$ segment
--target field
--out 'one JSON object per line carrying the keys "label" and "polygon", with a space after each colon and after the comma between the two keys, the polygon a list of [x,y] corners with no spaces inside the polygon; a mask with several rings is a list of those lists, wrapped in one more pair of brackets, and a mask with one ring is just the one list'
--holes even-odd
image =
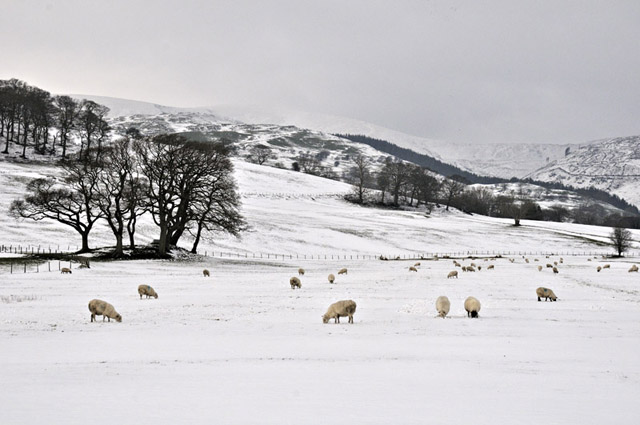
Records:
{"label": "field", "polygon": [[[640,368],[637,358],[640,330],[638,273],[628,273],[629,261],[609,261],[611,269],[595,272],[602,261],[567,256],[557,276],[546,268],[538,272],[535,266],[559,259],[554,257],[527,264],[520,256],[512,263],[503,258],[490,261],[474,260],[484,269],[475,273],[461,273],[458,280],[445,277],[454,268],[451,260],[422,260],[418,273],[407,271],[414,261],[240,261],[209,259],[198,262],[93,262],[91,269],[76,269],[72,275],[52,273],[2,275],[0,314],[1,363],[0,424],[77,423],[138,423],[313,424],[342,422],[361,423],[559,423],[636,423],[640,408]],[[321,316],[331,302],[352,298],[358,305],[354,324],[322,324]],[[112,302],[124,321],[90,323],[87,302],[94,297]],[[462,302],[471,294],[483,302],[479,319],[467,319]],[[446,294],[453,304],[448,319],[435,318],[435,297]],[[560,299],[556,302],[537,302],[534,291],[539,285],[553,288]],[[135,289],[141,284],[151,284],[159,294],[159,299],[140,299]],[[301,290],[291,290],[288,281],[300,265],[306,269]],[[331,286],[325,277],[345,265],[350,269]],[[211,279],[201,276],[203,266],[213,271]]]}
{"label": "field", "polygon": [[[429,214],[424,210],[383,210],[356,206],[341,200],[349,185],[287,171],[236,162],[236,175],[249,228],[240,238],[212,234],[199,248],[209,256],[186,256],[180,261],[92,261],[90,269],[74,269],[70,276],[57,273],[58,263],[20,269],[20,254],[0,254],[0,424],[84,424],[88,423],[227,424],[422,424],[426,423],[521,424],[635,424],[640,413],[637,401],[640,396],[640,275],[626,272],[638,259],[638,231],[633,231],[634,244],[626,259],[604,259],[601,255],[613,253],[606,238],[611,229],[593,226],[525,221],[517,229],[507,220],[467,215],[439,207]],[[75,233],[55,223],[19,221],[6,217],[10,201],[22,195],[28,177],[56,174],[51,167],[2,163],[0,175],[0,212],[7,220],[0,230],[0,244],[62,249],[78,243]],[[452,259],[424,259],[417,273],[407,271],[416,260],[403,260],[419,253],[450,253],[459,255],[505,252],[505,258],[474,260],[483,270],[446,279],[453,266]],[[321,316],[330,303],[352,298],[358,305],[354,324],[322,324]],[[95,297],[112,303],[124,321],[91,323],[87,303]],[[468,319],[462,305],[470,294],[481,301],[480,319]],[[435,299],[440,295],[447,295],[453,305],[447,319],[436,318]],[[92,233],[91,246],[104,246],[113,242],[108,230],[103,224]],[[537,302],[534,291],[539,286],[551,287],[559,297],[558,302]],[[156,230],[148,219],[141,224],[138,240],[143,244],[156,238]],[[160,294],[158,299],[139,299],[137,285],[150,284]],[[287,281],[305,267],[301,290],[292,290]],[[347,266],[349,273],[330,286],[327,275]],[[540,273],[536,266],[558,261],[565,257],[556,276],[546,266]],[[205,267],[213,272],[209,279],[201,275]],[[381,262],[380,255],[402,260]],[[607,262],[612,269],[595,270]]]}

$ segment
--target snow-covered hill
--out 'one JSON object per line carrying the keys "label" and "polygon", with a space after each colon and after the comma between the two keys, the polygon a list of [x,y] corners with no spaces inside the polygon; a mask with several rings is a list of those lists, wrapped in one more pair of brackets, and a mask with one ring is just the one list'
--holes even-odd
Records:
{"label": "snow-covered hill", "polygon": [[527,176],[536,180],[545,181],[555,181],[578,187],[594,187],[615,194],[636,205],[640,205],[640,194],[637,189],[640,184],[640,136],[614,138],[599,141],[573,149],[566,157],[554,161]]}

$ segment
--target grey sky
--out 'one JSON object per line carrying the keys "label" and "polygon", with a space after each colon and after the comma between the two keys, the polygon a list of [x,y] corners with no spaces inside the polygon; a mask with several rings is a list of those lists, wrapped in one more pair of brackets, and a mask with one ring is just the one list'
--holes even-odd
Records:
{"label": "grey sky", "polygon": [[223,104],[271,105],[361,119],[419,136],[456,141],[481,142],[578,142],[613,136],[640,134],[640,1],[380,1],[173,1],[3,0],[0,16],[2,54],[1,79],[16,77],[55,93],[80,93],[136,99],[175,106],[199,106]]}

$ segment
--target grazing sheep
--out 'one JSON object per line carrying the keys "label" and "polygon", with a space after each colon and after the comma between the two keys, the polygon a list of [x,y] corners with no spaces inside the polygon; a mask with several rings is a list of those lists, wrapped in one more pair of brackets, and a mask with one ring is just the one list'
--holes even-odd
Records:
{"label": "grazing sheep", "polygon": [[488,270],[494,270],[495,268],[496,267],[492,264],[488,266],[487,269]]}
{"label": "grazing sheep", "polygon": [[588,258],[587,261],[592,261],[592,259],[590,258]]}
{"label": "grazing sheep", "polygon": [[356,310],[356,303],[351,300],[343,300],[337,302],[330,305],[326,313],[322,317],[323,323],[327,323],[332,318],[334,318],[334,323],[340,323],[339,320],[340,317],[349,317],[348,323],[353,323],[353,315]]}
{"label": "grazing sheep", "polygon": [[347,274],[347,268],[343,268],[338,271],[338,275],[345,274]]}
{"label": "grazing sheep", "polygon": [[467,266],[462,266],[461,268],[463,272],[467,272]]}
{"label": "grazing sheep", "polygon": [[122,318],[120,314],[118,314],[112,305],[104,301],[96,299],[94,299],[89,302],[88,307],[91,314],[91,322],[96,321],[95,316],[98,315],[103,315],[103,322],[106,316],[109,322],[111,318],[112,318],[118,322],[122,322]]}
{"label": "grazing sheep", "polygon": [[208,269],[204,269],[203,272],[203,276],[206,277],[210,277],[210,273]]}
{"label": "grazing sheep", "polygon": [[552,269],[552,270],[554,274],[558,274],[559,272],[557,268],[557,267],[554,266]]}
{"label": "grazing sheep", "polygon": [[467,272],[474,272],[477,270],[473,267],[469,266],[467,268]]}
{"label": "grazing sheep", "polygon": [[628,271],[629,272],[638,272],[639,269],[638,269],[637,265],[634,264]]}
{"label": "grazing sheep", "polygon": [[481,266],[478,266],[478,271],[479,271],[483,268]]}
{"label": "grazing sheep", "polygon": [[536,268],[538,268],[538,271],[542,271],[543,267],[540,265]]}
{"label": "grazing sheep", "polygon": [[299,275],[303,275],[305,274],[305,270],[303,268],[299,268],[298,271]]}
{"label": "grazing sheep", "polygon": [[458,272],[456,271],[451,271],[450,273],[449,271],[447,278],[451,278],[453,277],[458,278]]}
{"label": "grazing sheep", "polygon": [[335,280],[335,276],[333,274],[329,274],[328,277],[328,279],[329,283],[333,284]]}
{"label": "grazing sheep", "polygon": [[560,264],[562,264],[564,260],[563,260],[562,256],[559,260]]}
{"label": "grazing sheep", "polygon": [[608,269],[610,268],[610,264],[605,264],[603,267],[603,269]]}
{"label": "grazing sheep", "polygon": [[464,305],[465,310],[467,311],[468,317],[477,318],[479,312],[481,308],[481,305],[479,301],[475,298],[470,296],[465,300]]}
{"label": "grazing sheep", "polygon": [[597,267],[597,272],[600,272],[602,269],[602,267],[600,266]]}
{"label": "grazing sheep", "polygon": [[537,300],[541,302],[541,298],[545,298],[545,301],[549,300],[553,301],[557,301],[557,297],[551,289],[543,287],[536,288]]}
{"label": "grazing sheep", "polygon": [[436,301],[436,308],[439,317],[445,318],[448,313],[449,313],[450,309],[450,302],[447,296],[439,296]]}
{"label": "grazing sheep", "polygon": [[64,267],[62,268],[61,269],[61,274],[72,274],[72,270],[70,268]]}
{"label": "grazing sheep", "polygon": [[157,299],[158,295],[152,287],[148,285],[139,285],[138,289],[138,293],[139,293],[141,300],[143,295],[146,295],[147,298],[153,297]]}
{"label": "grazing sheep", "polygon": [[525,258],[525,262],[528,264],[529,263],[529,259],[527,258]]}
{"label": "grazing sheep", "polygon": [[540,260],[536,258],[535,257],[534,261],[537,262]]}
{"label": "grazing sheep", "polygon": [[508,260],[512,263],[514,263],[515,259],[510,259]]}
{"label": "grazing sheep", "polygon": [[418,262],[414,264],[414,267],[418,267],[422,265],[420,264],[422,263]]}
{"label": "grazing sheep", "polygon": [[291,289],[295,289],[296,287],[300,289],[301,287],[301,282],[299,278],[297,277],[291,277],[290,280]]}
{"label": "grazing sheep", "polygon": [[476,264],[472,262],[470,265],[472,267],[476,267]]}
{"label": "grazing sheep", "polygon": [[546,268],[553,268],[553,265],[548,263],[546,264]]}
{"label": "grazing sheep", "polygon": [[417,272],[417,269],[415,267],[411,266],[410,268],[409,266],[409,271],[412,271]]}
{"label": "grazing sheep", "polygon": [[453,262],[455,267],[461,267],[461,264],[454,260]]}
{"label": "grazing sheep", "polygon": [[556,266],[558,266],[558,262],[556,261],[555,260],[553,264]]}

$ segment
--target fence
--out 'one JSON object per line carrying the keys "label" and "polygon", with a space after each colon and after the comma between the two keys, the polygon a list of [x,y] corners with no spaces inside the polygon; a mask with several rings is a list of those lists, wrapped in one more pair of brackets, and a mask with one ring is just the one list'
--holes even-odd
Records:
{"label": "fence", "polygon": [[67,246],[67,250],[61,250],[58,244],[54,249],[49,245],[46,249],[40,245],[37,246],[33,245],[0,245],[0,253],[21,254],[68,254],[78,251],[79,247],[77,246],[75,247],[75,251],[72,250],[72,246],[70,245]]}

